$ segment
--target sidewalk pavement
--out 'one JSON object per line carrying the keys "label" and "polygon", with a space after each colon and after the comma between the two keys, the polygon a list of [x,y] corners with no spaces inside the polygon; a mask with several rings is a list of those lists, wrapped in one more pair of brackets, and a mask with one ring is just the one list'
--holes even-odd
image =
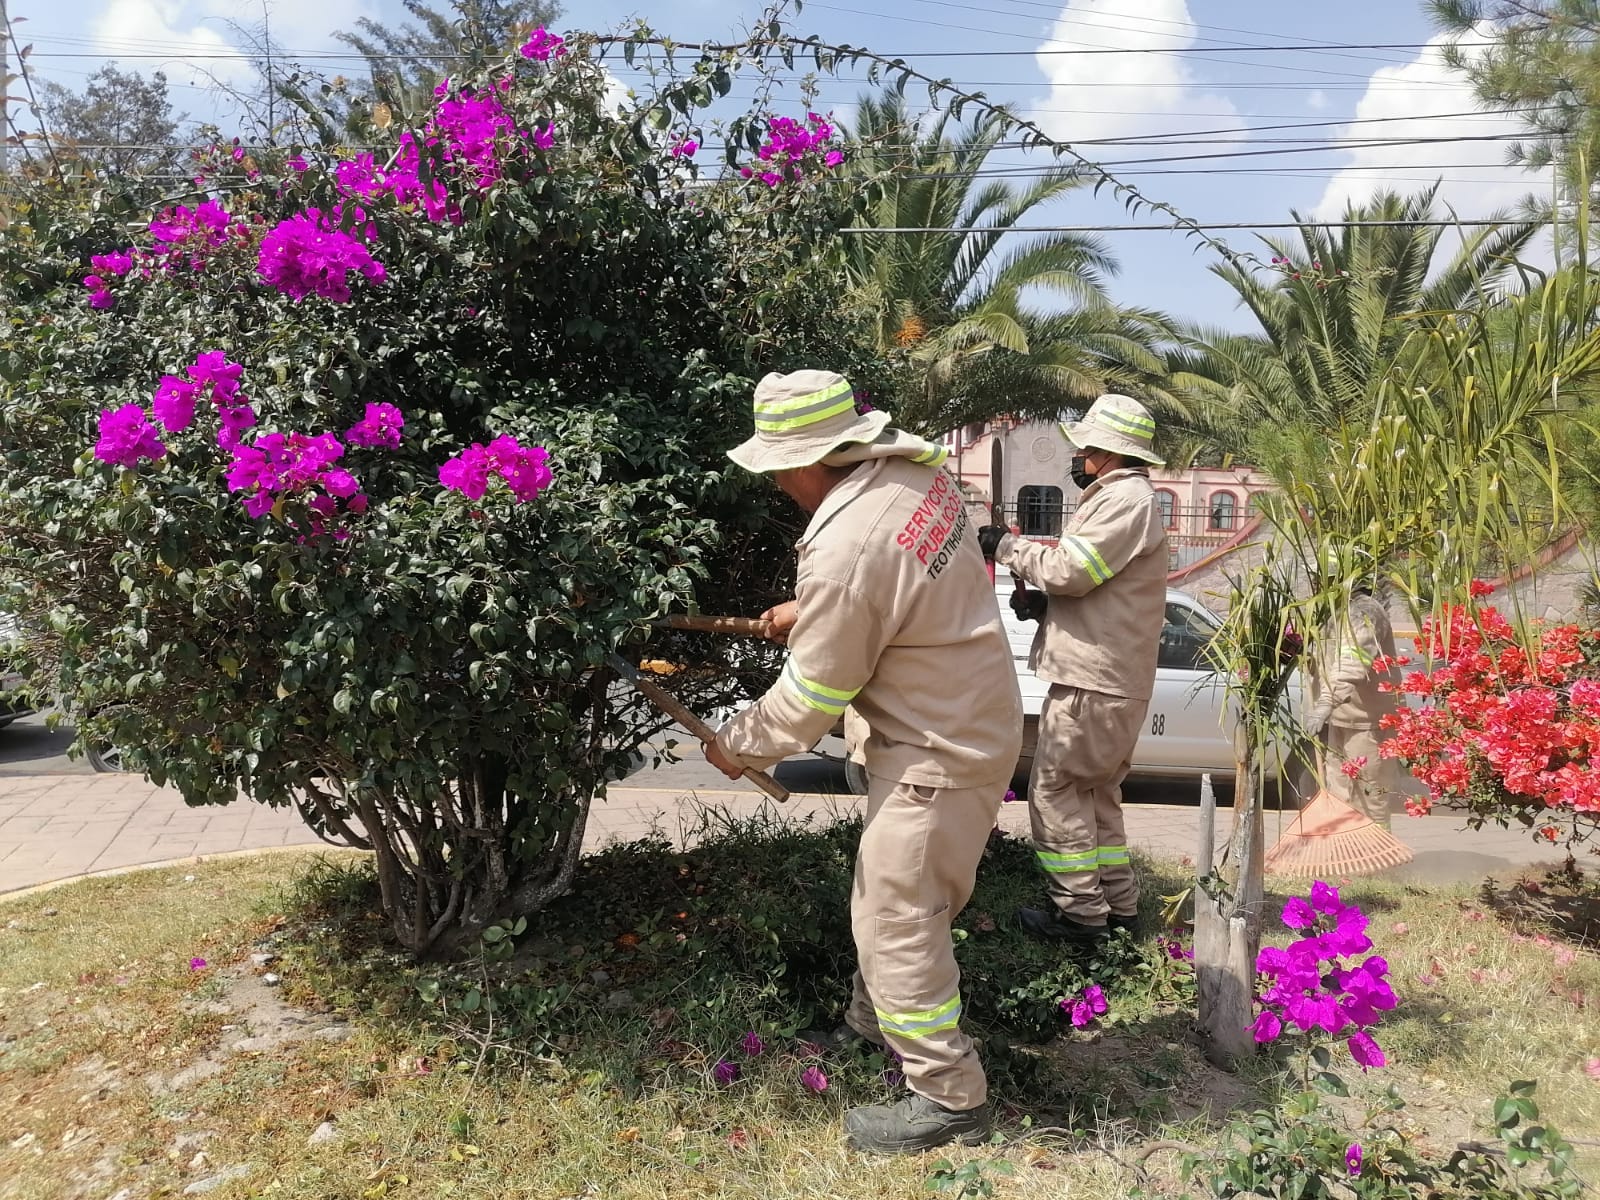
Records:
{"label": "sidewalk pavement", "polygon": [[[188,808],[175,790],[156,787],[137,776],[61,774],[0,778],[0,894],[84,875],[191,858],[269,848],[322,845],[292,809],[270,809],[244,801],[221,807]],[[753,788],[681,790],[613,785],[607,800],[593,809],[585,842],[588,849],[658,831],[678,842],[696,826],[696,808],[709,807],[748,817],[767,807],[796,819],[852,812],[861,802],[857,797],[796,794],[785,806],[774,805]],[[1397,836],[1416,851],[1416,862],[1387,876],[1431,883],[1472,882],[1490,873],[1526,865],[1561,863],[1566,853],[1554,846],[1535,845],[1523,830],[1465,830],[1458,815],[1435,815],[1418,819],[1397,815],[1392,825]],[[1126,807],[1126,827],[1130,844],[1150,854],[1175,858],[1195,853],[1200,817],[1195,806],[1142,804]],[[1003,806],[999,824],[1010,833],[1027,833],[1027,805],[1016,802]],[[1269,846],[1292,814],[1267,814]],[[1232,810],[1221,808],[1217,820],[1219,840],[1225,838]]]}

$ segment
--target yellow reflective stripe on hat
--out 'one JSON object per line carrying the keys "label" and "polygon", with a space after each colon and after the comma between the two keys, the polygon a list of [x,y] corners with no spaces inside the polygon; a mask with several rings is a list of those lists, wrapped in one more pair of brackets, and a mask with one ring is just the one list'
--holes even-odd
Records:
{"label": "yellow reflective stripe on hat", "polygon": [[1062,545],[1072,551],[1097,586],[1110,580],[1114,574],[1097,549],[1089,542],[1081,537],[1068,535],[1062,539]]}
{"label": "yellow reflective stripe on hat", "polygon": [[1099,862],[1099,848],[1092,848],[1085,851],[1069,854],[1065,854],[1036,849],[1036,856],[1042,868],[1047,872],[1054,874],[1072,874],[1092,872],[1097,869]]}
{"label": "yellow reflective stripe on hat", "polygon": [[771,432],[805,426],[854,409],[855,403],[851,383],[843,380],[817,392],[777,401],[758,401],[753,405],[755,424],[758,431]]}
{"label": "yellow reflective stripe on hat", "polygon": [[923,452],[912,457],[911,462],[936,467],[942,465],[947,459],[949,455],[948,449],[942,446],[928,443],[928,448]]}
{"label": "yellow reflective stripe on hat", "polygon": [[792,656],[786,663],[783,672],[784,681],[803,703],[812,708],[831,715],[841,715],[860,689],[844,690],[830,687],[801,675]]}
{"label": "yellow reflective stripe on hat", "polygon": [[958,1027],[962,1007],[959,991],[953,998],[931,1009],[906,1012],[891,1012],[875,1008],[881,1031],[885,1034],[911,1039],[921,1038],[934,1033]]}
{"label": "yellow reflective stripe on hat", "polygon": [[1094,415],[1098,418],[1121,432],[1129,434],[1153,437],[1156,426],[1153,418],[1119,411],[1107,408]]}

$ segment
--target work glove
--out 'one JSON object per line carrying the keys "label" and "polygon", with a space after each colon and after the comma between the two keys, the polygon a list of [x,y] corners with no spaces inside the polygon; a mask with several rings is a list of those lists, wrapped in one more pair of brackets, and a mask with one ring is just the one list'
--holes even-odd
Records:
{"label": "work glove", "polygon": [[1304,720],[1303,733],[1308,740],[1321,744],[1325,739],[1326,729],[1332,714],[1332,704],[1324,701],[1311,710]]}
{"label": "work glove", "polygon": [[1013,592],[1010,599],[1010,607],[1019,621],[1043,620],[1047,611],[1048,599],[1047,594],[1040,590],[1024,591],[1019,589]]}
{"label": "work glove", "polygon": [[980,549],[984,558],[993,562],[999,543],[1009,532],[1004,526],[996,525],[988,525],[979,528],[977,533]]}

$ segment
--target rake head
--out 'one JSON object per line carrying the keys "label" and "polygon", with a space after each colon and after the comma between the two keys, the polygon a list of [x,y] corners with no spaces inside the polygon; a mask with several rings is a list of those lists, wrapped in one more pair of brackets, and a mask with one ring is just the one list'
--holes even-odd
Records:
{"label": "rake head", "polygon": [[1295,877],[1368,875],[1413,861],[1414,853],[1390,832],[1323,789],[1298,813],[1278,843],[1265,854],[1264,867],[1271,874]]}

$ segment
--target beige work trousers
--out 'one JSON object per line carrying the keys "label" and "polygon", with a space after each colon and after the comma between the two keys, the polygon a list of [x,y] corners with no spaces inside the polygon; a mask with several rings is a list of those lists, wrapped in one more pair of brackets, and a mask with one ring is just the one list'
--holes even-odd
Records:
{"label": "beige work trousers", "polygon": [[952,923],[970,898],[979,861],[995,823],[1007,782],[976,789],[936,789],[871,777],[864,830],[857,857],[851,899],[851,918],[859,965],[846,1021],[857,1032],[898,1052],[909,1088],[953,1111],[975,1108],[986,1101],[986,1079],[972,1040],[960,1028],[960,978],[951,935]]}
{"label": "beige work trousers", "polygon": [[[1390,829],[1392,804],[1399,792],[1396,779],[1397,764],[1392,760],[1382,758],[1380,752],[1381,737],[1378,731],[1363,727],[1352,727],[1329,724],[1325,729],[1319,769],[1324,786],[1328,792],[1386,829]],[[1342,769],[1347,762],[1363,761],[1352,778]]]}
{"label": "beige work trousers", "polygon": [[1067,915],[1085,924],[1104,925],[1109,912],[1131,917],[1138,908],[1139,893],[1126,842],[1121,801],[1121,785],[1127,775],[1149,702],[1052,684],[1041,713],[1029,803],[1035,854],[1045,873],[1050,898]]}

